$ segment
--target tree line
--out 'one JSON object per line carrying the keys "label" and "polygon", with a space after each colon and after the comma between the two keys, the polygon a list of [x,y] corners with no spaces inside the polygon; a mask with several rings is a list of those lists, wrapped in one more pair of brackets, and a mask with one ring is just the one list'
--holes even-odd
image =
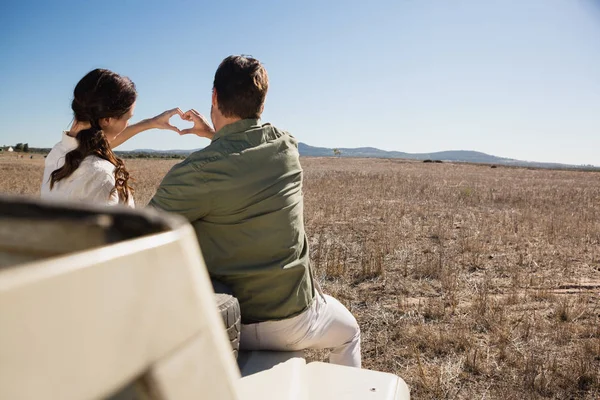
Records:
{"label": "tree line", "polygon": [[30,151],[29,144],[27,143],[17,143],[16,145],[12,146],[3,146],[2,148],[3,150],[7,150],[9,147],[13,147],[13,150],[19,152],[28,152]]}

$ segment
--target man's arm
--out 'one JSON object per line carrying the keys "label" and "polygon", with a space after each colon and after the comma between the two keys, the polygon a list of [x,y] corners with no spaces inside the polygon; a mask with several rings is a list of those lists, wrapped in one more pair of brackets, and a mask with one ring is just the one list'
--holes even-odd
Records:
{"label": "man's arm", "polygon": [[150,202],[149,206],[166,211],[182,215],[191,222],[200,219],[208,214],[210,210],[210,196],[209,185],[203,175],[203,173],[194,166],[194,162],[188,158],[181,163],[176,165],[167,173]]}
{"label": "man's arm", "polygon": [[110,144],[113,149],[119,146],[139,133],[151,129],[165,129],[174,131],[182,135],[182,132],[177,128],[169,123],[170,118],[177,114],[178,114],[183,118],[184,113],[178,107],[164,112],[152,118],[146,119],[129,126],[114,139]]}

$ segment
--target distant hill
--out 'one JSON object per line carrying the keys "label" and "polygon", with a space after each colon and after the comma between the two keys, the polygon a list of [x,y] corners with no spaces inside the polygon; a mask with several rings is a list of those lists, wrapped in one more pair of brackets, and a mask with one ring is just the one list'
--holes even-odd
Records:
{"label": "distant hill", "polygon": [[170,150],[166,150],[144,149],[139,149],[128,151],[124,151],[122,152],[133,153],[157,153],[173,155],[173,154],[180,155],[188,155],[196,151],[200,150],[200,148],[196,149],[184,150],[178,149]]}
{"label": "distant hill", "polygon": [[[589,165],[572,165],[556,163],[531,162],[499,157],[476,151],[460,150],[445,151],[429,153],[409,153],[394,151],[387,151],[369,147],[361,148],[336,148],[341,152],[340,157],[387,158],[397,158],[415,160],[433,160],[453,162],[460,162],[490,164],[520,166],[538,168],[554,168],[559,169],[568,168],[600,170],[600,168]],[[334,148],[314,147],[303,143],[299,143],[299,150],[301,155],[317,157],[324,156],[334,156]]]}
{"label": "distant hill", "polygon": [[[490,164],[520,166],[538,168],[554,168],[559,169],[568,168],[600,170],[600,168],[589,165],[572,165],[556,163],[548,163],[524,161],[507,158],[499,157],[476,151],[462,150],[457,150],[428,153],[410,153],[395,151],[387,151],[371,147],[362,147],[360,148],[337,148],[341,152],[340,157],[383,158],[392,158],[416,160],[434,160],[452,162],[460,162]],[[299,151],[301,156],[318,157],[330,157],[334,156],[334,148],[317,147],[311,146],[304,143],[299,143]],[[128,152],[120,152],[124,153],[151,154],[163,156],[186,156],[200,149],[186,150],[166,150],[138,149]]]}
{"label": "distant hill", "polygon": [[[479,152],[462,150],[454,151],[448,151],[429,153],[409,153],[394,151],[386,151],[370,147],[364,147],[360,148],[338,148],[341,152],[341,157],[360,157],[391,158],[398,158],[420,160],[428,160],[457,161],[479,163],[505,163],[517,161],[509,159],[498,157]],[[314,147],[300,142],[299,147],[300,154],[306,156],[331,156],[334,154],[331,148]]]}

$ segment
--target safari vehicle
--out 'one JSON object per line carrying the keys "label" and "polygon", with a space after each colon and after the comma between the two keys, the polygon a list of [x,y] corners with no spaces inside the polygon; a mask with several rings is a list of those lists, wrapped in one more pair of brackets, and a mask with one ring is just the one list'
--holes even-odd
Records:
{"label": "safari vehicle", "polygon": [[306,363],[301,352],[242,352],[236,357],[239,340],[239,313],[235,299],[226,295],[215,295],[192,227],[182,219],[146,210],[136,211],[118,208],[100,208],[0,197],[0,399],[135,399],[262,399],[410,399],[406,383],[396,375],[317,362]]}

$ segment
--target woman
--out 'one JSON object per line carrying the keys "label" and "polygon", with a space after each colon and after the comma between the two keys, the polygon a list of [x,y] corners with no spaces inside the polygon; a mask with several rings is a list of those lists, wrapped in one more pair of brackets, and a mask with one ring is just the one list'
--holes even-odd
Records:
{"label": "woman", "polygon": [[153,118],[128,127],[128,122],[134,111],[137,94],[135,86],[131,80],[106,69],[95,69],[82,78],[75,87],[72,108],[74,115],[74,121],[69,132],[63,132],[62,141],[55,145],[46,158],[41,193],[42,198],[46,198],[89,202],[109,205],[122,204],[134,207],[133,191],[129,184],[129,174],[122,159],[116,156],[112,149],[123,143],[138,133],[153,128],[173,130],[180,133],[179,129],[169,124],[169,119],[176,114],[183,115],[182,111],[177,108],[163,113]]}

